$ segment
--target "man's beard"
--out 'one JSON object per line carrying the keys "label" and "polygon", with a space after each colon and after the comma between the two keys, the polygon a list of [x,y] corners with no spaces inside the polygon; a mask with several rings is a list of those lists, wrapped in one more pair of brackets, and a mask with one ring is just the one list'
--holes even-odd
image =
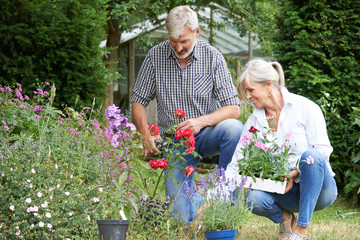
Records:
{"label": "man's beard", "polygon": [[185,48],[180,51],[181,53],[184,52],[186,53],[182,55],[178,55],[176,49],[175,50],[172,46],[172,48],[175,54],[178,59],[184,59],[186,58],[192,53],[196,43],[197,43],[197,38],[195,38],[190,50],[186,49]]}

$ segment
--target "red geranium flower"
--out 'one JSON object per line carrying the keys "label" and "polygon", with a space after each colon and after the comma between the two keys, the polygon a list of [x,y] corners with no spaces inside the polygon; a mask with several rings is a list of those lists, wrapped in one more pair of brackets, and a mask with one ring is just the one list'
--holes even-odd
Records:
{"label": "red geranium flower", "polygon": [[156,161],[158,161],[158,165],[160,169],[163,169],[168,167],[167,160],[163,158],[158,160]]}
{"label": "red geranium flower", "polygon": [[185,129],[183,133],[183,136],[187,138],[190,138],[188,137],[193,136],[193,131],[190,129]]}
{"label": "red geranium flower", "polygon": [[193,151],[195,150],[195,146],[190,146],[184,151],[189,154]]}
{"label": "red geranium flower", "polygon": [[175,132],[175,136],[176,140],[180,141],[179,140],[181,139],[183,139],[181,138],[185,135],[183,135],[184,131],[183,129],[180,129]]}
{"label": "red geranium flower", "polygon": [[159,168],[157,160],[150,160],[149,163],[149,165],[152,169],[157,170]]}
{"label": "red geranium flower", "polygon": [[249,130],[249,132],[261,132],[253,126],[251,126]]}
{"label": "red geranium flower", "polygon": [[185,171],[185,175],[187,176],[191,176],[192,175],[194,171],[194,167],[191,165],[187,167]]}
{"label": "red geranium flower", "polygon": [[185,113],[184,110],[180,109],[176,109],[174,112],[174,113],[178,119],[181,119],[185,117]]}
{"label": "red geranium flower", "polygon": [[160,131],[158,126],[155,124],[150,124],[148,127],[148,128],[150,132],[151,136],[155,136],[159,135]]}
{"label": "red geranium flower", "polygon": [[163,158],[162,159],[152,160],[149,161],[149,165],[152,169],[157,170],[158,168],[163,169],[168,167],[167,160]]}
{"label": "red geranium flower", "polygon": [[186,139],[185,143],[188,147],[193,146],[195,145],[196,141],[195,142],[195,138],[192,134],[190,137]]}

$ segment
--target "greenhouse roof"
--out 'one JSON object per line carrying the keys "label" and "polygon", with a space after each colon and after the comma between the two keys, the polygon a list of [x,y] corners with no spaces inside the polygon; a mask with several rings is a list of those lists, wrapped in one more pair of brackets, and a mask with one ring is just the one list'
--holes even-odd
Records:
{"label": "greenhouse roof", "polygon": [[[228,25],[224,19],[225,13],[222,7],[213,3],[213,18],[216,23],[220,23],[225,26],[220,30],[214,28],[214,41],[213,46],[220,50],[223,54],[237,56],[242,56],[247,55],[248,49],[248,36],[240,37],[239,33],[234,26]],[[124,43],[135,38],[141,34],[145,32],[151,32],[151,37],[162,38],[167,39],[168,35],[165,26],[165,21],[167,16],[167,12],[158,17],[159,23],[155,24],[150,21],[144,22],[135,26],[132,32],[126,32],[121,35],[121,43]],[[199,39],[209,42],[208,41],[210,34],[210,29],[207,23],[201,20],[204,19],[210,19],[211,11],[211,7],[205,7],[198,11],[197,11],[199,18],[199,25],[201,29]],[[252,50],[259,50],[260,46],[256,41],[252,41]],[[105,46],[106,42],[107,41],[103,41],[101,46]]]}

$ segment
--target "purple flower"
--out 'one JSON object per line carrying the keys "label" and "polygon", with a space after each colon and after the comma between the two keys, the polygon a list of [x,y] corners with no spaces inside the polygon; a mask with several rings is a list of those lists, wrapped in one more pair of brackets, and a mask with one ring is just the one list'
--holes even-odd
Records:
{"label": "purple flower", "polygon": [[24,100],[23,95],[22,97],[21,91],[17,90],[16,91],[16,95],[20,100]]}
{"label": "purple flower", "polygon": [[37,106],[33,106],[34,111],[37,112],[42,112],[43,110],[40,106],[36,105]]}
{"label": "purple flower", "polygon": [[7,89],[5,90],[12,92],[13,90],[9,87],[8,86],[4,88]]}

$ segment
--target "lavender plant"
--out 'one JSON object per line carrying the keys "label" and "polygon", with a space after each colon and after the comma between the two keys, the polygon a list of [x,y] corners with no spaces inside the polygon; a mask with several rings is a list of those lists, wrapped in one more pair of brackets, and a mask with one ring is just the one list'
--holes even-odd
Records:
{"label": "lavender plant", "polygon": [[239,186],[235,191],[231,191],[225,186],[234,185],[238,185],[234,180],[227,180],[225,177],[225,172],[223,168],[219,168],[216,166],[213,172],[208,174],[206,177],[199,177],[195,190],[191,191],[185,184],[185,189],[190,199],[194,196],[195,192],[202,193],[206,200],[202,207],[198,210],[197,217],[199,224],[203,226],[205,231],[215,231],[237,229],[249,219],[251,212],[245,203],[245,189],[242,187],[246,178],[244,178],[242,183],[239,183]]}

